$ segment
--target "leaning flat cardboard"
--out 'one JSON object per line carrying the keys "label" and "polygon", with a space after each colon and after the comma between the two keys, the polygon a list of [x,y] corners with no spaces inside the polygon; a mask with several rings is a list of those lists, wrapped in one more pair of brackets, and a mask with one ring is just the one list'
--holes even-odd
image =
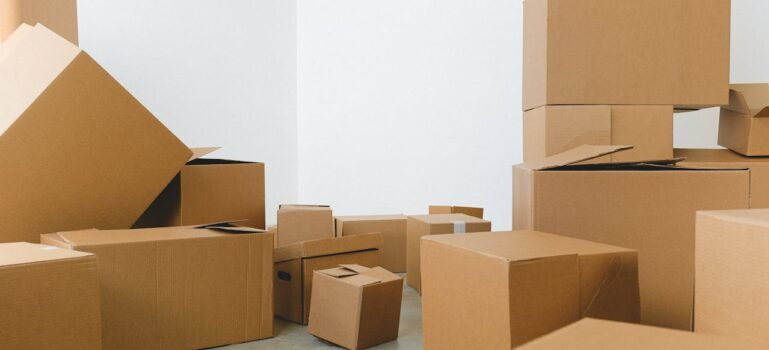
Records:
{"label": "leaning flat cardboard", "polygon": [[547,105],[625,105],[634,104],[691,106],[717,106],[727,104],[730,67],[730,0],[624,0],[620,2],[601,0],[525,0],[523,12],[524,31],[523,42],[523,107],[528,110]]}
{"label": "leaning flat cardboard", "polygon": [[605,349],[610,350],[658,350],[662,349],[691,350],[721,350],[725,349],[744,350],[757,350],[766,348],[755,344],[742,340],[661,328],[610,321],[591,319],[587,318],[531,342],[516,349],[521,350],[560,350],[564,349],[583,350]]}
{"label": "leaning flat cardboard", "polygon": [[769,317],[769,281],[766,277],[769,273],[769,257],[766,252],[769,245],[769,208],[748,210],[716,211],[702,211],[697,214],[696,238],[695,331],[747,339],[760,343],[769,348],[769,325],[766,321]]}
{"label": "leaning flat cardboard", "polygon": [[194,148],[192,158],[148,208],[134,226],[136,228],[197,225],[206,223],[230,220],[234,218],[240,219],[239,225],[263,229],[265,228],[265,165],[261,163],[220,159],[200,158],[218,148]]}
{"label": "leaning flat cardboard", "polygon": [[4,44],[0,54],[0,163],[3,169],[0,173],[0,242],[19,241],[38,242],[40,234],[64,230],[129,228],[182,167],[192,152],[86,53],[41,25],[33,26],[22,25]]}
{"label": "leaning flat cardboard", "polygon": [[100,307],[96,257],[88,253],[77,252],[49,246],[27,243],[2,243],[0,247],[0,318],[0,348],[19,350],[102,350],[101,339]]}
{"label": "leaning flat cardboard", "polygon": [[422,300],[424,343],[426,349],[510,349],[576,321],[583,317],[592,317],[630,322],[639,322],[639,297],[637,253],[633,250],[556,235],[532,231],[514,231],[453,235],[426,236],[422,240]]}
{"label": "leaning flat cardboard", "polygon": [[333,215],[330,207],[326,205],[281,205],[277,213],[277,226],[278,230],[277,241],[278,248],[305,241],[332,238],[335,236]]}
{"label": "leaning flat cardboard", "polygon": [[125,350],[142,349],[200,349],[267,338],[273,336],[272,236],[255,229],[219,224],[214,225],[124,230],[86,230],[41,235],[41,240],[47,244],[96,254],[99,262],[99,282],[101,287],[103,343],[105,349]]}
{"label": "leaning flat cardboard", "polygon": [[525,112],[523,118],[523,152],[524,162],[536,161],[568,150],[584,144],[593,145],[635,145],[632,150],[600,158],[594,161],[634,161],[671,158],[673,154],[673,106],[652,106],[634,105],[612,106],[605,105],[587,106],[572,105],[570,106],[545,106]]}
{"label": "leaning flat cardboard", "polygon": [[335,221],[336,237],[340,237],[365,233],[379,232],[382,236],[383,242],[380,252],[381,267],[393,272],[406,272],[406,239],[407,217],[404,215],[373,215],[371,216],[341,216],[335,217]]}
{"label": "leaning flat cardboard", "polygon": [[769,156],[769,84],[741,84],[731,85],[729,104],[721,107],[719,125],[718,144],[747,156]]}
{"label": "leaning flat cardboard", "polygon": [[308,332],[317,337],[351,350],[363,349],[394,340],[398,337],[403,282],[402,278],[380,267],[370,268],[358,265],[343,265],[336,268],[315,271],[313,276],[312,307],[309,318]]}
{"label": "leaning flat cardboard", "polygon": [[275,315],[289,321],[301,324],[307,324],[310,311],[313,275],[313,271],[332,268],[342,264],[355,264],[370,267],[379,266],[380,258],[379,250],[382,245],[382,235],[378,233],[370,233],[336,238],[305,241],[274,249],[274,262]]}
{"label": "leaning flat cardboard", "polygon": [[639,250],[639,275],[641,295],[641,321],[646,324],[688,330],[692,329],[694,291],[694,230],[695,212],[699,210],[748,208],[750,192],[750,172],[745,169],[694,169],[674,166],[678,159],[654,161],[645,163],[612,163],[580,165],[576,163],[622,150],[628,146],[583,146],[548,158],[541,162],[518,165],[513,168],[513,225],[515,229],[530,229],[564,235]]}
{"label": "leaning flat cardboard", "polygon": [[78,45],[78,29],[77,0],[0,0],[0,43],[6,40],[21,24],[33,25],[40,23],[44,25],[74,44]]}
{"label": "leaning flat cardboard", "polygon": [[491,222],[486,220],[464,214],[435,214],[429,215],[408,216],[407,224],[407,284],[419,292],[421,291],[420,275],[420,246],[421,238],[427,235],[450,234],[460,234],[476,232],[486,232],[491,231]]}
{"label": "leaning flat cardboard", "polygon": [[464,214],[482,219],[483,217],[484,209],[479,207],[453,206],[442,205],[430,205],[428,214]]}

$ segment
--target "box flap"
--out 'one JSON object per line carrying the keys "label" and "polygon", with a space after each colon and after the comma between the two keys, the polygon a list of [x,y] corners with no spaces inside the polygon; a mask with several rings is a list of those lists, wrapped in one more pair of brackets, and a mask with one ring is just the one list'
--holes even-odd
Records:
{"label": "box flap", "polygon": [[200,147],[198,148],[190,148],[191,153],[192,151],[192,155],[188,161],[192,161],[203,157],[220,149],[222,147]]}
{"label": "box flap", "polygon": [[47,245],[34,244],[22,242],[16,243],[6,243],[0,244],[0,267],[43,262],[84,257],[93,255],[89,253],[60,248]]}
{"label": "box flap", "polygon": [[228,233],[238,234],[249,233],[261,233],[268,232],[265,230],[248,227],[234,225],[238,222],[244,222],[248,220],[235,220],[233,221],[219,222],[215,223],[199,225],[193,228],[200,229],[208,229]]}
{"label": "box flap", "polygon": [[730,98],[729,105],[722,108],[742,114],[754,117],[765,117],[769,116],[769,88],[769,84],[765,83],[757,84],[732,84],[730,87]]}
{"label": "box flap", "polygon": [[233,234],[259,233],[264,232],[261,230],[236,226],[228,227],[224,224],[220,223],[205,225],[168,227],[141,229],[103,230],[91,229],[56,233],[48,236],[74,247],[145,242],[201,238],[218,237],[227,236]]}
{"label": "box flap", "polygon": [[316,271],[318,272],[333,277],[337,278],[344,282],[352,285],[361,287],[382,282],[382,279],[375,277],[377,276],[361,274],[371,270],[371,269],[360,265],[352,264],[342,264],[335,268]]}
{"label": "box flap", "polygon": [[347,269],[340,267],[335,268],[322,270],[317,271],[323,274],[338,278],[355,275],[358,274],[357,272]]}
{"label": "box flap", "polygon": [[341,278],[341,281],[356,286],[361,287],[374,284],[381,283],[382,281],[374,277],[365,275],[355,275],[347,277]]}
{"label": "box flap", "polygon": [[539,161],[526,163],[522,164],[523,167],[533,170],[542,170],[560,167],[577,163],[629,149],[633,149],[633,146],[627,145],[582,145],[569,150],[546,158]]}
{"label": "box flap", "polygon": [[382,245],[382,236],[379,232],[355,235],[299,242],[274,249],[274,261],[279,262],[302,258],[308,258],[331,255],[376,249],[379,249]]}

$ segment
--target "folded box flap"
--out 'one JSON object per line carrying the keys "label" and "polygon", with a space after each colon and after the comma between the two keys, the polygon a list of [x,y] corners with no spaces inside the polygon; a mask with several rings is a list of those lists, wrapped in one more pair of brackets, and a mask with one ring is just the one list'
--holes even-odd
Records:
{"label": "folded box flap", "polygon": [[228,233],[238,234],[253,233],[262,233],[266,232],[265,230],[242,226],[235,225],[236,223],[245,221],[247,220],[234,220],[230,221],[226,221],[206,224],[194,226],[193,228],[198,229],[208,229]]}
{"label": "folded box flap", "polygon": [[201,147],[197,148],[190,148],[192,155],[188,161],[192,161],[203,157],[220,149],[222,147]]}
{"label": "folded box flap", "polygon": [[577,163],[629,149],[634,147],[630,145],[582,145],[567,151],[551,156],[539,161],[524,163],[523,167],[533,170],[543,170],[556,168]]}
{"label": "folded box flap", "polygon": [[360,274],[370,270],[370,268],[355,264],[341,264],[338,266],[340,267],[316,271],[318,272],[333,277],[337,278],[346,283],[361,287],[382,282],[382,279],[375,277],[377,276],[367,275]]}
{"label": "folded box flap", "polygon": [[343,281],[350,284],[361,287],[374,284],[381,283],[381,280],[371,276],[365,275],[355,275],[342,278]]}
{"label": "folded box flap", "polygon": [[760,83],[756,84],[731,84],[730,91],[729,105],[722,108],[742,114],[746,114],[755,117],[764,117],[769,116],[769,112],[766,111],[769,106],[769,84],[765,83]]}

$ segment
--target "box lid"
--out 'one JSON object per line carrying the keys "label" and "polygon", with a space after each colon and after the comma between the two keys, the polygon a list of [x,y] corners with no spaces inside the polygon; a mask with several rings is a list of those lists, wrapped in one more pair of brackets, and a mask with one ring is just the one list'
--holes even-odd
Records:
{"label": "box lid", "polygon": [[758,84],[734,84],[730,85],[730,92],[729,105],[722,108],[755,118],[769,117],[769,84],[764,83]]}
{"label": "box lid", "polygon": [[296,243],[274,249],[274,261],[279,262],[302,258],[308,258],[376,249],[380,248],[382,244],[382,235],[379,232],[334,238],[306,241]]}
{"label": "box lid", "polygon": [[408,216],[411,218],[425,222],[429,224],[451,224],[455,222],[476,223],[489,223],[489,221],[465,214],[457,213],[452,214],[440,214],[418,215]]}
{"label": "box lid", "polygon": [[59,260],[85,257],[93,255],[89,253],[66,249],[45,245],[35,244],[23,242],[18,242],[14,243],[0,243],[0,267]]}
{"label": "box lid", "polygon": [[343,264],[335,268],[315,271],[319,273],[336,278],[340,281],[354,286],[361,287],[369,285],[388,282],[401,279],[400,277],[380,267],[369,268],[355,264]]}

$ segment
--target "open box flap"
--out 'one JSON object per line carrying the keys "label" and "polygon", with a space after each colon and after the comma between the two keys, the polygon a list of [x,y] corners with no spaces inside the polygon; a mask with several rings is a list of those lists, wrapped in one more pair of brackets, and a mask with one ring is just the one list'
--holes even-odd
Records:
{"label": "open box flap", "polygon": [[627,145],[582,145],[567,151],[551,156],[539,161],[524,163],[522,166],[528,169],[535,170],[543,170],[556,168],[581,162],[633,148],[633,146]]}
{"label": "open box flap", "polygon": [[769,84],[765,83],[757,84],[732,84],[730,87],[730,101],[728,106],[722,108],[742,114],[757,118],[765,117],[769,117]]}
{"label": "open box flap", "polygon": [[203,157],[220,149],[222,147],[200,147],[196,148],[190,148],[192,155],[188,161],[192,161]]}
{"label": "open box flap", "polygon": [[347,283],[360,287],[383,282],[381,279],[374,276],[360,274],[370,270],[369,268],[360,265],[352,264],[343,264],[336,268],[321,270],[317,272],[333,277],[338,278],[346,283]]}

